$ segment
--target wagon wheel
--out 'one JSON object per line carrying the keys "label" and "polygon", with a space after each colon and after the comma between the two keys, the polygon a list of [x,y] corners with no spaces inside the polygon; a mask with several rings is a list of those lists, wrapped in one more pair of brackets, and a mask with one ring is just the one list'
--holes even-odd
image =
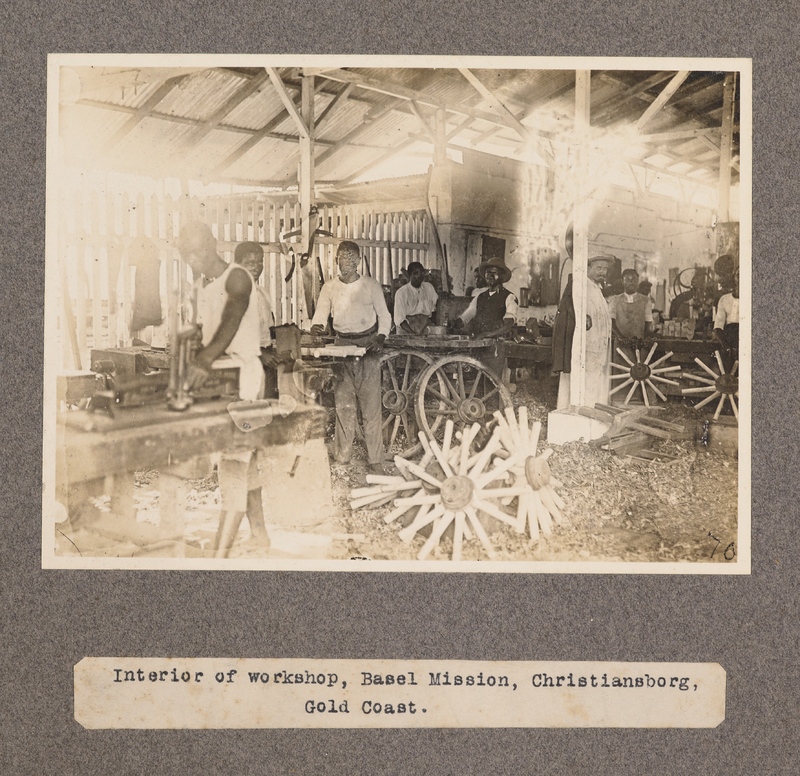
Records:
{"label": "wagon wheel", "polygon": [[430,365],[420,376],[416,391],[416,417],[419,427],[431,438],[442,438],[447,419],[453,421],[457,429],[477,423],[486,424],[494,411],[512,406],[511,395],[498,376],[474,358],[458,355],[451,355],[443,358]]}
{"label": "wagon wheel", "polygon": [[382,404],[382,433],[387,452],[391,452],[392,446],[400,439],[405,446],[400,455],[407,457],[420,451],[417,422],[413,408],[416,382],[421,371],[433,363],[433,358],[417,350],[405,348],[384,353],[380,359]]}
{"label": "wagon wheel", "polygon": [[702,376],[689,373],[685,373],[686,377],[703,384],[699,387],[686,388],[682,389],[682,395],[706,394],[705,398],[695,405],[695,409],[700,409],[719,398],[714,414],[714,420],[718,420],[727,399],[738,422],[738,406],[736,400],[739,395],[739,380],[737,374],[739,362],[735,362],[728,373],[725,369],[725,365],[719,351],[714,352],[720,372],[715,371],[704,363],[701,359],[695,357],[695,363],[702,368],[706,374]]}
{"label": "wagon wheel", "polygon": [[623,365],[612,361],[611,366],[619,371],[611,376],[611,380],[624,380],[609,391],[611,395],[630,386],[629,390],[623,403],[627,406],[639,388],[646,406],[650,406],[647,389],[650,388],[662,401],[666,401],[667,397],[654,382],[678,386],[678,381],[667,378],[664,374],[680,370],[680,366],[667,364],[674,352],[670,351],[655,361],[651,361],[658,345],[657,341],[653,343],[646,357],[642,357],[643,350],[637,346],[634,350],[636,361],[631,360],[621,348],[617,347],[616,351],[623,360]]}

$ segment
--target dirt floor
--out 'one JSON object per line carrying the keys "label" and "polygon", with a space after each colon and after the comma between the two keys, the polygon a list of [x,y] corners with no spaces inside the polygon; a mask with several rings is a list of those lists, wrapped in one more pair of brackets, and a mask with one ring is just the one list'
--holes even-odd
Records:
{"label": "dirt floor", "polygon": [[[559,492],[564,501],[564,522],[536,542],[489,517],[484,523],[499,560],[532,561],[729,562],[735,557],[737,529],[737,457],[700,445],[695,437],[708,415],[697,412],[686,402],[671,400],[658,417],[684,425],[691,439],[657,442],[653,447],[678,457],[668,462],[647,462],[621,456],[576,442],[554,447],[549,462],[553,475],[564,484]],[[364,485],[364,450],[357,445],[353,465],[331,467],[334,508],[331,520],[313,531],[286,530],[270,514],[268,497],[265,501],[265,514],[272,545],[268,550],[252,541],[246,520],[230,553],[231,558],[266,558],[414,560],[426,538],[419,535],[408,545],[398,538],[399,523],[386,524],[382,518],[392,507],[351,510],[349,504],[350,489]],[[211,557],[221,501],[215,475],[188,483],[186,499],[187,516],[186,556]],[[158,472],[137,472],[135,494],[139,523],[157,524],[159,519]],[[544,403],[541,383],[520,386],[513,403],[527,406],[530,419],[543,422],[541,440],[545,440],[548,406]],[[58,539],[60,554],[71,555],[80,546],[84,551],[97,543],[89,536],[80,534]],[[486,553],[476,538],[463,544],[463,560],[487,560]],[[452,538],[447,533],[428,559],[448,561],[452,552]],[[136,546],[124,547],[118,544],[87,554],[140,554]],[[100,513],[109,511],[107,497],[96,504]],[[393,465],[387,465],[388,473],[397,473]]]}
{"label": "dirt floor", "polygon": [[[737,522],[737,460],[732,456],[705,449],[693,439],[657,442],[653,448],[678,456],[671,462],[644,462],[599,450],[579,441],[556,447],[549,461],[553,475],[563,483],[560,493],[565,502],[564,523],[535,543],[505,525],[490,537],[500,560],[567,561],[728,562],[735,557]],[[419,536],[408,546],[397,538],[398,526],[385,524],[381,517],[392,508],[349,510],[348,490],[359,485],[359,467],[339,467],[333,473],[334,497],[339,513],[338,524],[343,534],[363,534],[365,539],[349,541],[346,552],[336,557],[362,556],[377,560],[414,560],[425,539]],[[706,416],[681,403],[669,403],[659,417],[695,430]],[[526,404],[531,420],[539,419],[546,428],[548,407],[523,389],[514,396],[515,405]],[[464,543],[463,560],[486,560],[486,556],[477,540]],[[453,542],[446,536],[428,559],[450,559]]]}

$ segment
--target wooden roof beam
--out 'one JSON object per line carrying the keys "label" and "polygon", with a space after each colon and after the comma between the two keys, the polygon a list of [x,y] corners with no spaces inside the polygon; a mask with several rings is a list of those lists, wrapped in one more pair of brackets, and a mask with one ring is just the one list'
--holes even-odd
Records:
{"label": "wooden roof beam", "polygon": [[680,87],[689,75],[691,71],[679,71],[676,74],[653,102],[636,122],[636,128],[641,132],[644,128],[664,106]]}
{"label": "wooden roof beam", "polygon": [[354,88],[354,84],[348,84],[343,91],[334,97],[330,102],[322,111],[317,118],[315,124],[315,129],[318,130],[323,123],[339,103],[347,100]]}
{"label": "wooden roof beam", "polygon": [[690,139],[696,138],[701,139],[705,139],[710,135],[720,131],[720,127],[708,127],[699,129],[689,129],[668,131],[652,134],[640,134],[637,140],[652,143],[661,143],[675,140]]}
{"label": "wooden roof beam", "polygon": [[412,111],[419,121],[424,133],[434,142],[436,142],[436,136],[434,131],[430,126],[421,111],[416,101],[410,101],[410,106]]}
{"label": "wooden roof beam", "polygon": [[[599,109],[596,113],[594,119],[594,123],[602,122],[608,118],[624,103],[630,99],[637,98],[645,98],[644,96],[648,90],[668,80],[672,77],[672,72],[668,71],[660,71],[631,87],[629,87],[619,94],[610,98]],[[599,76],[610,80],[619,82],[618,79],[612,78],[607,72]]]}
{"label": "wooden roof beam", "polygon": [[[342,82],[355,84],[357,87],[377,92],[408,101],[415,100],[420,104],[465,116],[470,116],[476,120],[482,120],[502,126],[506,126],[505,122],[495,114],[451,104],[418,90],[398,85],[386,83],[378,80],[342,69],[325,72],[320,77]],[[552,134],[531,128],[527,128],[531,133],[545,138],[550,139]]]}
{"label": "wooden roof beam", "polygon": [[304,138],[310,137],[310,131],[308,127],[305,123],[293,100],[290,96],[276,68],[272,67],[265,68],[265,69],[279,97],[283,103],[286,110],[293,120],[300,136]]}
{"label": "wooden roof beam", "polygon": [[[131,118],[122,126],[113,135],[105,144],[105,150],[109,150],[119,143],[123,139],[145,119],[161,101],[167,97],[186,77],[186,74],[166,80],[140,107],[134,109]],[[85,101],[78,101],[82,103]]]}
{"label": "wooden roof beam", "polygon": [[189,136],[183,145],[184,150],[188,151],[198,146],[206,136],[219,126],[224,118],[232,111],[260,89],[268,79],[266,72],[248,81],[227,100],[193,132]]}
{"label": "wooden roof beam", "polygon": [[522,124],[519,120],[495,94],[467,68],[459,68],[459,71],[470,84],[486,99],[490,106],[503,120],[505,124],[517,132],[522,139],[527,142],[533,142],[536,147],[536,151],[551,167],[554,161],[552,151],[541,143],[540,139],[534,136],[529,127]]}
{"label": "wooden roof beam", "polygon": [[389,149],[387,151],[358,170],[340,181],[339,185],[345,186],[367,172],[400,153],[417,140],[409,135],[406,140],[402,141],[399,145]]}

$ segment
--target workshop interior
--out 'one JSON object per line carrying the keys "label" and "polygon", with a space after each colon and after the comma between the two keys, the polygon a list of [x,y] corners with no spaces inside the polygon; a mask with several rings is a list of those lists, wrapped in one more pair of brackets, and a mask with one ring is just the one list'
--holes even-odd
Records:
{"label": "workshop interior", "polygon": [[[45,452],[44,552],[50,559],[155,559],[253,563],[349,561],[359,571],[367,561],[439,562],[583,563],[713,564],[722,568],[741,557],[738,468],[740,414],[749,409],[748,358],[749,247],[740,231],[751,196],[739,183],[748,162],[741,68],[680,70],[620,61],[618,69],[541,68],[514,61],[365,64],[251,66],[256,58],[208,58],[208,65],[70,55],[50,64],[46,321]],[[742,358],[739,353],[740,273],[744,276]]]}

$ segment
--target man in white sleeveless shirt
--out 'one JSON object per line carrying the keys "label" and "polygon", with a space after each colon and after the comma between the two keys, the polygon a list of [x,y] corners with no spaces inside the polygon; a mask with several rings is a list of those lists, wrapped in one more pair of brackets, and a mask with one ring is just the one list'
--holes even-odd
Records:
{"label": "man in white sleeveless shirt", "polygon": [[[197,300],[197,320],[202,326],[203,347],[189,368],[185,388],[191,390],[200,386],[207,380],[215,360],[227,353],[240,368],[239,395],[242,400],[255,400],[263,397],[264,374],[260,356],[260,321],[256,285],[250,273],[243,265],[260,253],[263,259],[263,250],[257,243],[243,243],[237,247],[233,263],[229,265],[217,254],[215,240],[205,223],[190,224],[182,231],[179,246],[182,257],[191,268],[196,280]],[[247,513],[253,537],[261,546],[269,547],[269,541],[264,522],[261,486],[257,450],[223,453],[220,458],[218,469],[222,507],[216,545],[216,557],[227,557],[243,518]]]}

